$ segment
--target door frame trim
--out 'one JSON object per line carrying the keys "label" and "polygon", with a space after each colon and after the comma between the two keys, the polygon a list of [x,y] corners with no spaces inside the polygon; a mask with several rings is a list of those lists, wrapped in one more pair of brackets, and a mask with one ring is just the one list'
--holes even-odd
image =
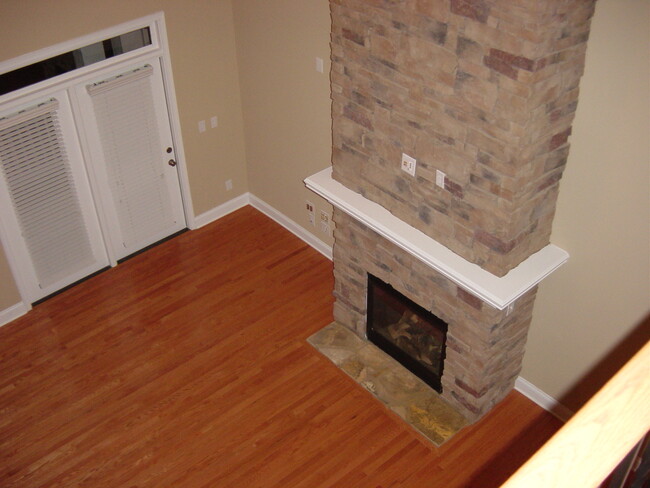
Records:
{"label": "door frame trim", "polygon": [[[112,66],[119,68],[122,64],[137,62],[137,60],[157,56],[160,61],[169,119],[177,165],[181,196],[186,223],[188,229],[196,229],[196,225],[191,195],[175,89],[164,14],[162,11],[66,41],[8,60],[0,62],[0,73],[11,71],[94,43],[145,27],[150,28],[152,44],[69,72],[64,74],[20,89],[0,96],[0,109],[9,106],[16,105],[27,99],[37,96],[43,96],[52,91],[70,89],[81,79]],[[30,294],[26,287],[26,279],[11,247],[8,230],[0,218],[0,243],[4,250],[7,261],[23,303],[30,309]],[[118,264],[111,258],[111,266]]]}

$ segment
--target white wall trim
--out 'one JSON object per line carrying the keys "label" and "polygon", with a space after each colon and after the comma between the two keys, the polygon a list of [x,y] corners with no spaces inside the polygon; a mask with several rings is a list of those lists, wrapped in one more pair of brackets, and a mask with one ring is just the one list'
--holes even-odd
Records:
{"label": "white wall trim", "polygon": [[214,208],[194,217],[195,228],[200,228],[225,216],[249,204],[250,204],[250,193],[247,192],[236,197]]}
{"label": "white wall trim", "polygon": [[332,247],[322,241],[299,225],[294,221],[277,210],[259,198],[251,194],[250,197],[250,204],[255,208],[269,217],[278,223],[305,242],[331,261],[332,259]]}
{"label": "white wall trim", "polygon": [[20,317],[28,312],[31,308],[31,306],[22,301],[18,303],[5,309],[0,311],[0,327]]}
{"label": "white wall trim", "polygon": [[544,392],[522,377],[518,377],[515,383],[515,389],[532,401],[559,419],[564,422],[568,421],[575,413],[563,405],[557,400]]}
{"label": "white wall trim", "polygon": [[180,121],[180,114],[179,114],[171,60],[165,21],[164,12],[160,12],[154,15],[161,16],[159,20],[154,17],[156,20],[154,24],[157,27],[162,53],[160,57],[165,93],[167,101],[170,125],[172,136],[174,151],[176,158],[179,181],[183,206],[187,227],[192,230],[197,227],[191,195],[191,191]]}

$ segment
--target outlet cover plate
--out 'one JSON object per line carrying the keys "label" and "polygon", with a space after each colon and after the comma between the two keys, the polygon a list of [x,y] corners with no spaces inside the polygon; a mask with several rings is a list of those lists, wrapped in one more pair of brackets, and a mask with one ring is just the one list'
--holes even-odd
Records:
{"label": "outlet cover plate", "polygon": [[417,164],[416,159],[404,153],[402,153],[401,169],[412,176],[415,176],[416,166]]}

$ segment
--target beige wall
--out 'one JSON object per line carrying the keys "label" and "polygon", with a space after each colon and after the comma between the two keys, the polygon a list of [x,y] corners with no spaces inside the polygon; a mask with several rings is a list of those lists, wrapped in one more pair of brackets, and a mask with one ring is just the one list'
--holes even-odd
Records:
{"label": "beige wall", "polygon": [[2,248],[0,245],[0,312],[20,302],[21,298],[19,293],[14,283],[12,275]]}
{"label": "beige wall", "polygon": [[[613,373],[612,368],[598,363],[622,340],[637,327],[650,307],[650,3],[645,0],[598,0],[587,51],[586,68],[581,84],[579,104],[573,128],[569,160],[561,186],[551,241],[570,252],[570,261],[541,285],[536,302],[522,377],[575,410],[602,380]],[[589,375],[590,384],[579,384],[584,375],[597,370],[598,375]],[[639,335],[650,339],[650,326],[646,323],[645,333]]]}
{"label": "beige wall", "polygon": [[[58,9],[44,8],[52,2],[28,0],[0,1],[0,59],[4,59],[158,10],[165,9],[195,209],[199,214],[231,197],[222,191],[224,179],[233,178],[236,186],[233,196],[247,190],[244,151],[248,161],[249,190],[309,230],[303,203],[306,197],[328,212],[330,208],[303,187],[302,178],[329,165],[331,141],[328,68],[330,18],[326,0],[234,0],[234,36],[229,1],[97,1],[93,0],[57,1]],[[572,254],[569,263],[540,286],[522,375],[542,390],[577,409],[590,389],[573,387],[631,332],[650,308],[650,150],[649,143],[650,71],[648,60],[650,5],[646,0],[599,0],[594,18],[568,166],[562,182],[552,240]],[[204,137],[196,134],[196,120],[219,114],[220,134]],[[7,275],[0,258],[0,310],[15,302],[5,302]],[[51,12],[63,11],[62,5],[85,20],[82,25],[64,15],[52,19]],[[239,120],[237,61],[239,66],[245,132]],[[325,74],[316,73],[314,59],[318,56],[325,60]],[[53,26],[38,32],[27,27],[37,21],[47,26],[46,17]],[[237,41],[237,60],[234,56],[234,37]],[[245,152],[241,138],[246,133]],[[329,242],[319,231],[316,236]],[[606,375],[614,372],[599,368]]]}
{"label": "beige wall", "polygon": [[[329,89],[329,39],[330,27],[329,6],[327,0],[237,0],[233,1],[245,128],[249,178],[251,192],[308,230],[313,231],[319,239],[331,244],[331,238],[310,226],[305,209],[305,200],[309,199],[317,208],[317,226],[319,210],[324,209],[331,215],[331,206],[304,187],[303,178],[331,165],[331,119]],[[318,73],[315,68],[315,57],[323,58],[325,65],[324,73]]]}
{"label": "beige wall", "polygon": [[[159,11],[165,12],[167,30],[194,212],[198,215],[248,190],[239,85],[231,0],[55,0],[1,0],[0,5],[0,62],[5,60]],[[4,256],[0,258],[0,311],[17,302],[17,295],[11,275],[3,264]],[[219,117],[219,127],[199,134],[196,126],[200,119],[209,119],[213,114]],[[233,180],[233,190],[226,193],[225,182],[228,178]]]}

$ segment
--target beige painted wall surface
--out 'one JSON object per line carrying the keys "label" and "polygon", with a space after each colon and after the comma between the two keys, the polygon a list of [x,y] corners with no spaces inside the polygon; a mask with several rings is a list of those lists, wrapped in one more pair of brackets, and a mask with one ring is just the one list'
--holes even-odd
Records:
{"label": "beige painted wall surface", "polygon": [[[188,172],[195,215],[203,213],[232,198],[248,191],[240,96],[231,0],[110,0],[1,0],[0,5],[0,62],[5,60],[159,11],[164,11]],[[0,310],[16,303],[12,277],[4,267],[0,266]],[[198,134],[198,120],[209,120],[212,115],[218,115],[219,127]],[[233,191],[225,191],[226,179],[233,179]]]}
{"label": "beige painted wall surface", "polygon": [[[580,97],[572,134],[569,160],[561,186],[551,241],[570,252],[571,257],[567,264],[541,284],[535,307],[522,376],[575,411],[586,399],[584,394],[593,393],[589,385],[573,388],[605,356],[638,325],[650,308],[650,3],[645,0],[598,0],[587,51],[585,74],[581,82]],[[642,336],[650,338],[647,322]],[[599,374],[613,374],[605,368]]]}
{"label": "beige painted wall surface", "polygon": [[[330,245],[332,239],[309,224],[305,208],[306,198],[314,203],[318,211],[325,210],[331,215],[331,206],[304,187],[303,178],[331,165],[331,116],[329,90],[329,52],[330,27],[329,6],[326,0],[237,0],[233,2],[245,129],[250,191]],[[315,63],[316,56],[324,60],[324,73],[317,73]]]}
{"label": "beige painted wall surface", "polygon": [[11,271],[6,260],[6,258],[1,247],[0,248],[0,312],[20,302],[21,298],[19,293],[14,283]]}

